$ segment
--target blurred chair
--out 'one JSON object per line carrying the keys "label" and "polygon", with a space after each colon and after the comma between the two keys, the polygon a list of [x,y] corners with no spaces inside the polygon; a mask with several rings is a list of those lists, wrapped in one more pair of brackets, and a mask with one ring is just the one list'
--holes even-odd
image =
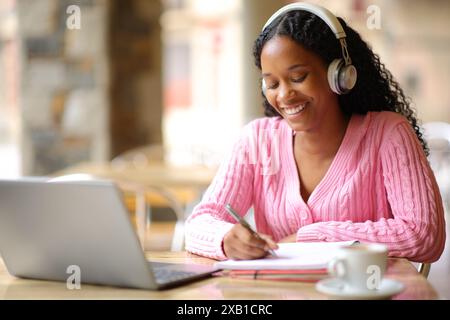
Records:
{"label": "blurred chair", "polygon": [[176,221],[170,246],[170,251],[179,251],[183,249],[184,245],[184,237],[180,239],[179,233],[176,232],[178,225],[184,225],[185,206],[171,190],[159,187],[151,186],[145,186],[134,184],[127,182],[122,182],[118,185],[124,193],[127,207],[130,212],[134,213],[136,230],[143,248],[145,249],[146,241],[150,239],[147,236],[152,223],[152,211],[156,208],[168,208],[172,210],[175,215]]}
{"label": "blurred chair", "polygon": [[[179,188],[155,186],[139,185],[134,184],[130,189],[130,184],[124,189],[134,193],[133,201],[128,201],[128,207],[136,213],[137,225],[137,231],[141,233],[148,229],[152,220],[152,208],[170,208],[175,214],[176,220],[172,238],[171,251],[179,251],[184,249],[184,224],[188,210],[194,201],[199,198],[198,191],[188,187]],[[110,164],[116,167],[129,166],[137,168],[142,168],[156,164],[163,164],[165,160],[165,148],[161,145],[156,144],[138,147],[127,151],[114,158]]]}
{"label": "blurred chair", "polygon": [[114,165],[119,166],[123,164],[131,164],[136,167],[144,167],[152,163],[164,163],[165,159],[165,149],[163,145],[157,144],[152,144],[148,145],[142,146],[135,148],[126,151],[112,159],[111,164]]}
{"label": "blurred chair", "polygon": [[431,268],[431,263],[419,263],[418,268],[418,272],[423,276],[427,279]]}

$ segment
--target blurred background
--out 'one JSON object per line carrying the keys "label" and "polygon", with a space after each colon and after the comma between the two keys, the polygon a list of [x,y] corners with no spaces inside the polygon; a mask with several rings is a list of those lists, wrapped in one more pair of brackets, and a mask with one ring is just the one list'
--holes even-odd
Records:
{"label": "blurred background", "polygon": [[[46,175],[82,161],[108,161],[128,150],[145,145],[164,145],[165,159],[175,164],[217,165],[245,123],[262,115],[258,73],[252,59],[252,45],[266,19],[278,8],[289,1],[262,0],[37,0],[0,0],[0,176]],[[450,121],[450,20],[450,2],[445,0],[377,0],[329,0],[309,2],[322,4],[341,16],[369,42],[412,99],[422,121]],[[79,8],[79,21],[75,20],[77,12],[68,10],[73,5]]]}
{"label": "blurred background", "polygon": [[[237,137],[243,125],[253,119],[263,116],[259,86],[259,73],[253,62],[252,45],[268,17],[277,9],[290,1],[267,0],[0,0],[0,178],[85,173],[116,179],[133,195],[127,203],[131,211],[150,220],[151,205],[160,209],[152,211],[153,219],[165,220],[164,208],[170,208],[179,225],[168,227],[173,234],[209,183],[217,167]],[[411,98],[421,120],[428,124],[433,149],[431,161],[447,206],[450,192],[450,124],[450,0],[310,0],[326,7],[343,18],[367,40]],[[157,244],[164,243],[162,234],[157,234]],[[444,268],[450,273],[449,261]],[[171,249],[181,248],[180,242]],[[170,233],[168,242],[174,241]]]}

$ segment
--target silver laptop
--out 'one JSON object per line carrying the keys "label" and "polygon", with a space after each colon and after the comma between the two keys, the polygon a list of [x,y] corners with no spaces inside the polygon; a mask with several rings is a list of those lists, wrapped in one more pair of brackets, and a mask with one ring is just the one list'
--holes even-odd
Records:
{"label": "silver laptop", "polygon": [[147,289],[159,289],[173,286],[209,276],[217,270],[213,266],[177,264],[154,263],[146,260],[139,241],[123,202],[122,195],[114,183],[107,181],[49,182],[43,178],[26,178],[18,180],[0,180],[0,253],[9,273],[17,277],[49,280],[66,281],[77,269],[80,282],[94,284]]}

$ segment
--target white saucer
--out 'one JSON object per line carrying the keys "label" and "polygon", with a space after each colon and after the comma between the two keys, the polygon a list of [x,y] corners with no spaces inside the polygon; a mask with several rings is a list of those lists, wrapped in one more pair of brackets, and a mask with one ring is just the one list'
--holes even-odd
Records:
{"label": "white saucer", "polygon": [[316,284],[316,288],[319,292],[323,293],[340,298],[347,299],[388,299],[394,295],[399,293],[404,290],[405,286],[401,283],[397,281],[389,279],[384,279],[381,281],[379,289],[365,292],[360,292],[349,290],[345,285],[341,279],[335,278],[328,278],[320,281]]}

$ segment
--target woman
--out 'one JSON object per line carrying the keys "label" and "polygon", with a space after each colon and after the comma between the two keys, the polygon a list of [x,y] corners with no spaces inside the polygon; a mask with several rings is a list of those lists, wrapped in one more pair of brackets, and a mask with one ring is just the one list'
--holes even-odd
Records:
{"label": "woman", "polygon": [[[216,259],[253,259],[265,256],[268,250],[277,248],[277,242],[359,240],[363,242],[375,242],[387,245],[390,256],[403,257],[419,262],[432,262],[437,260],[443,251],[445,239],[445,224],[442,203],[434,176],[426,158],[428,151],[413,111],[402,90],[389,72],[359,35],[339,17],[338,21],[345,32],[345,42],[336,39],[336,24],[313,13],[320,9],[291,9],[273,16],[254,43],[254,56],[256,64],[262,73],[265,118],[256,120],[247,125],[240,139],[236,144],[229,159],[223,163],[210,187],[187,221],[186,234],[186,247],[188,251]],[[228,202],[242,216],[253,206],[256,228],[264,240],[255,237],[228,214],[225,207]],[[343,56],[349,69],[334,78],[335,69],[330,73],[330,63]]]}

